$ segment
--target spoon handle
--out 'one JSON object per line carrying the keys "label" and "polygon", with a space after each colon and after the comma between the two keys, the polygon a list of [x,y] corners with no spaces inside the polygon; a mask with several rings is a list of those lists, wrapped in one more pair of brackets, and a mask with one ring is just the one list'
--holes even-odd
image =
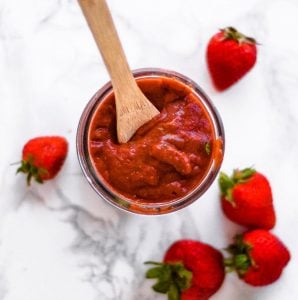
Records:
{"label": "spoon handle", "polygon": [[129,86],[134,85],[134,80],[127,61],[110,12],[105,0],[78,0],[97,45],[97,46],[100,51],[110,76],[115,94],[121,93]]}

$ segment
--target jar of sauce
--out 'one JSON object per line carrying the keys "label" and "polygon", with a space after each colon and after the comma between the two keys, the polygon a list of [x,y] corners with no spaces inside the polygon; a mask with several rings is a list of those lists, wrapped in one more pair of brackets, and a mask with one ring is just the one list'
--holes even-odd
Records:
{"label": "jar of sauce", "polygon": [[187,77],[176,72],[160,69],[140,69],[133,72],[138,85],[146,96],[159,110],[160,114],[138,129],[130,141],[121,145],[117,142],[115,99],[110,81],[96,93],[87,105],[81,117],[77,134],[77,151],[80,164],[84,174],[93,188],[99,196],[115,206],[131,212],[142,214],[162,214],[172,212],[188,205],[198,199],[208,188],[214,180],[220,168],[223,159],[224,149],[224,131],[221,119],[215,107],[199,86]]}

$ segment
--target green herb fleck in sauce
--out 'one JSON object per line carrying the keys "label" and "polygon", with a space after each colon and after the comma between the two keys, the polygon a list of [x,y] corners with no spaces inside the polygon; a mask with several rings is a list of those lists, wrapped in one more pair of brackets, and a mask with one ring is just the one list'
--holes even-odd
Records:
{"label": "green herb fleck in sauce", "polygon": [[212,154],[211,153],[211,148],[210,143],[206,143],[205,146],[205,151],[207,154],[208,155]]}

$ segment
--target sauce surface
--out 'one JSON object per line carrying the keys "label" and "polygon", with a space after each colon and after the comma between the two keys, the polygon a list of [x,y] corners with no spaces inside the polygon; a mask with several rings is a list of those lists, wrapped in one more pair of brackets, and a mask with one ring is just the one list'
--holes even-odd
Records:
{"label": "sauce surface", "polygon": [[90,123],[88,141],[89,154],[94,168],[98,174],[111,189],[127,198],[138,201],[151,202],[164,202],[176,199],[184,196],[196,187],[204,177],[210,166],[212,158],[211,153],[214,141],[214,128],[207,112],[196,95],[192,93],[191,88],[174,79],[163,77],[159,78],[141,79],[136,81],[148,99],[159,109],[160,114],[140,128],[128,143],[122,144],[117,143],[115,102],[113,94],[109,95],[97,108]]}

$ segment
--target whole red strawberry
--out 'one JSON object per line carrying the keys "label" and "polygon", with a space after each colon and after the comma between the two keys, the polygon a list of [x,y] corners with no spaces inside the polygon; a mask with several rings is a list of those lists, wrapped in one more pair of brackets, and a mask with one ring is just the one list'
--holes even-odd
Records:
{"label": "whole red strawberry", "polygon": [[245,75],[255,64],[257,55],[256,42],[253,38],[247,37],[232,27],[227,27],[213,36],[209,42],[207,49],[207,61],[209,70],[215,87],[219,90],[225,90]]}
{"label": "whole red strawberry", "polygon": [[273,203],[271,188],[269,183],[265,176],[255,170],[250,168],[248,168],[241,170],[234,170],[233,176],[231,178],[222,172],[219,179],[219,183],[221,191],[221,202],[222,208],[226,216],[231,220],[241,225],[251,228],[257,228],[270,229],[275,226],[276,218]]}
{"label": "whole red strawberry", "polygon": [[42,137],[37,137],[30,140],[24,145],[23,149],[21,166],[18,168],[17,172],[22,172],[27,174],[27,184],[30,185],[31,179],[34,178],[37,182],[41,183],[45,180],[51,179],[57,175],[63,164],[65,160],[67,154],[68,148],[68,144],[65,138],[58,136],[46,136]]}
{"label": "whole red strawberry", "polygon": [[290,259],[290,253],[284,244],[274,235],[266,230],[259,229],[251,231],[235,237],[235,243],[229,246],[228,251],[233,257],[225,259],[225,264],[227,268],[227,271],[236,271],[239,277],[247,283],[254,286],[261,286],[270,284],[277,280],[281,275],[284,268],[288,263]]}
{"label": "whole red strawberry", "polygon": [[170,246],[170,247],[166,252],[164,258],[163,263],[147,262],[147,264],[152,264],[156,266],[146,272],[146,278],[157,278],[158,280],[153,289],[158,292],[167,294],[169,300],[175,300],[179,299],[184,300],[206,300],[218,290],[222,284],[225,274],[224,269],[223,256],[218,250],[206,244],[192,240],[179,240]]}

